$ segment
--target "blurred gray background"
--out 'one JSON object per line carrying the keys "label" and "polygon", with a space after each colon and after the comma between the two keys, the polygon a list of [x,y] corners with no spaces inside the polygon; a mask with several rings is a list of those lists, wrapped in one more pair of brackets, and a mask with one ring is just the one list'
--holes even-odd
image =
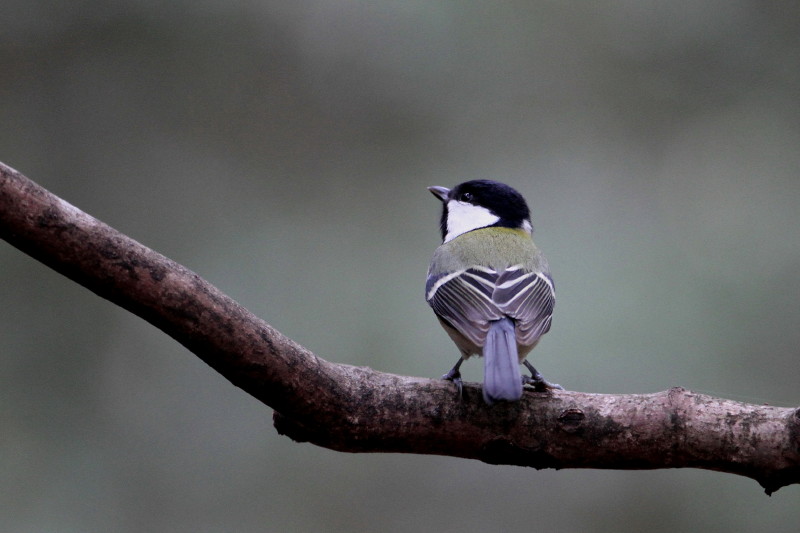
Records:
{"label": "blurred gray background", "polygon": [[[0,158],[75,205],[199,273],[287,335],[329,360],[414,376],[439,377],[458,355],[422,298],[427,262],[438,241],[439,204],[424,188],[478,178],[495,178],[517,187],[531,203],[537,241],[550,260],[559,296],[552,329],[530,357],[539,370],[568,389],[609,393],[657,392],[676,385],[742,401],[787,406],[800,405],[797,364],[800,341],[800,9],[796,2],[560,2],[150,1],[130,2],[5,0],[0,37]],[[347,455],[289,441],[272,430],[270,410],[236,388],[162,333],[4,244],[0,243],[0,527],[4,532],[165,531],[564,531],[569,532],[798,531],[800,486],[787,487],[768,499],[753,480],[705,471],[539,471],[439,457],[404,455]],[[468,363],[465,379],[481,380],[481,364]]]}

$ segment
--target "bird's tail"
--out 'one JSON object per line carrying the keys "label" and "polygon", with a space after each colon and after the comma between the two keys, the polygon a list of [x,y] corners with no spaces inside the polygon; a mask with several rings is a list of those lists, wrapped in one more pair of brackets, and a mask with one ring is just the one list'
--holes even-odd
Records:
{"label": "bird's tail", "polygon": [[483,350],[484,364],[484,376],[483,397],[487,404],[491,405],[497,401],[516,401],[520,399],[523,392],[523,388],[519,364],[514,322],[509,317],[491,322]]}

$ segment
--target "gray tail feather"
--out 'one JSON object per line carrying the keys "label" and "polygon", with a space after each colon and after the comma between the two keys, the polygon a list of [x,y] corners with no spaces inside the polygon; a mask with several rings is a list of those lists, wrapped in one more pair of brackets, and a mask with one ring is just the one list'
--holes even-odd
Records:
{"label": "gray tail feather", "polygon": [[523,388],[517,348],[514,322],[509,317],[491,322],[483,350],[484,364],[484,374],[483,397],[487,404],[491,405],[497,401],[516,401],[520,399],[523,392]]}

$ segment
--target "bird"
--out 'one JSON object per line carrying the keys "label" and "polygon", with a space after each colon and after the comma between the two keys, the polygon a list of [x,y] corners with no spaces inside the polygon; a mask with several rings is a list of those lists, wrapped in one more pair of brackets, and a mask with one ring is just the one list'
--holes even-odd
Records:
{"label": "bird", "polygon": [[[536,390],[561,389],[560,385],[549,383],[525,358],[550,328],[555,301],[555,291],[547,260],[533,242],[529,207],[521,194],[513,188],[500,182],[485,179],[468,181],[451,188],[432,186],[427,189],[443,203],[440,224],[442,243],[434,252],[427,274],[425,297],[442,326],[460,351],[460,357],[454,367],[441,377],[456,384],[460,398],[462,394],[461,364],[472,355],[482,356],[484,364],[483,399],[488,404],[519,401],[522,397],[524,384],[532,384]],[[523,377],[519,365],[523,363],[532,375]]]}

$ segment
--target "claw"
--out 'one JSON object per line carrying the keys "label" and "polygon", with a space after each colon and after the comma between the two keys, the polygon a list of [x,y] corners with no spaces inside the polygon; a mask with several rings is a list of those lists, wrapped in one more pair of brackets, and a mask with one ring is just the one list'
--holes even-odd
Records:
{"label": "claw", "polygon": [[564,390],[563,387],[558,384],[548,382],[526,359],[523,363],[527,369],[531,372],[531,376],[523,376],[522,379],[523,384],[529,384],[538,392],[544,392],[555,389],[560,390]]}
{"label": "claw", "polygon": [[460,400],[462,398],[463,382],[459,372],[454,373],[449,372],[441,377],[446,380],[453,382],[456,386],[458,391],[458,396]]}
{"label": "claw", "polygon": [[459,401],[462,397],[463,383],[460,372],[460,366],[463,362],[463,358],[460,358],[456,365],[452,369],[442,376],[442,379],[453,382],[457,386]]}

